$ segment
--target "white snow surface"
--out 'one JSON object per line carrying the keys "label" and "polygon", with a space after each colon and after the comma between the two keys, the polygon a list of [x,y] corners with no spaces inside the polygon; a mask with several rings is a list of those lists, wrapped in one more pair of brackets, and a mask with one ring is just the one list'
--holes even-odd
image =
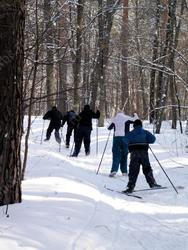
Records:
{"label": "white snow surface", "polygon": [[[25,179],[22,184],[22,203],[8,206],[8,216],[6,216],[6,206],[0,207],[0,250],[108,250],[188,250],[188,154],[185,150],[188,140],[186,135],[170,128],[170,121],[164,122],[160,135],[156,135],[156,143],[151,145],[152,150],[179,193],[177,194],[150,150],[149,154],[156,182],[169,188],[162,190],[141,191],[134,194],[140,195],[142,199],[131,197],[104,189],[104,185],[115,190],[122,190],[126,188],[128,177],[122,177],[120,171],[114,179],[108,177],[111,168],[112,158],[112,132],[110,135],[106,150],[98,174],[96,174],[102,157],[109,133],[107,126],[97,129],[93,119],[93,129],[91,139],[91,152],[90,156],[85,156],[83,145],[78,158],[70,157],[71,148],[66,150],[65,145],[66,126],[63,127],[61,149],[54,138],[53,133],[49,142],[43,142],[48,122],[44,123],[44,133],[42,134],[43,121],[41,117],[33,118],[29,144],[29,153]],[[141,170],[137,182],[136,189],[143,189],[148,187]],[[152,132],[152,127],[146,120],[143,127]],[[24,149],[24,137],[22,153]]]}

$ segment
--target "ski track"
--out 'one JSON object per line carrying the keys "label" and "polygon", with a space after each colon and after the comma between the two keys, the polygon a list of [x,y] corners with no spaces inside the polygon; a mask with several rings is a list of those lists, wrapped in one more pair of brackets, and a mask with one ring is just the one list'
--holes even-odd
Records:
{"label": "ski track", "polygon": [[[79,250],[86,249],[98,249],[98,248],[89,245],[89,248],[86,246],[82,247],[84,241],[87,246],[87,242],[87,240],[89,244],[89,238],[88,231],[92,231],[97,229],[101,230],[110,234],[110,237],[108,237],[109,241],[108,242],[108,248],[104,248],[107,249],[112,249],[110,250],[118,249],[113,247],[117,244],[116,243],[119,233],[120,216],[117,216],[115,223],[115,228],[112,233],[107,224],[102,223],[98,225],[95,225],[95,221],[99,221],[97,219],[97,217],[101,215],[99,211],[103,210],[104,204],[103,206],[102,196],[107,194],[106,193],[105,190],[103,192],[101,187],[100,191],[100,195],[98,201],[95,201],[95,203],[92,214],[88,220],[84,227],[78,234],[76,238],[69,248],[72,250],[76,250],[81,249]],[[84,181],[78,178],[76,178],[76,181],[80,180],[79,181],[84,183]],[[103,184],[102,179],[100,182],[100,186],[104,185]],[[117,214],[118,213],[114,214],[117,215]]]}
{"label": "ski track", "polygon": [[[175,237],[179,236],[182,237],[182,236],[186,237],[188,232],[180,231],[180,233],[178,227],[174,232],[174,227],[161,222],[160,220],[153,216],[144,214],[140,215],[140,220],[138,221],[144,221],[146,226],[152,229],[147,231],[143,233],[141,225],[138,224],[141,222],[137,222],[133,220],[131,221],[127,221],[126,214],[122,212],[122,217],[120,221],[124,220],[123,221],[124,225],[127,225],[127,228],[130,228],[130,233],[129,231],[125,237],[127,239],[135,239],[134,246],[131,250],[133,249],[138,250],[144,249],[145,250],[151,250],[151,247],[152,243],[154,244],[158,243],[159,239],[159,237],[166,235],[168,237],[170,233],[170,237]],[[165,245],[161,246],[161,249],[166,250],[174,250],[177,248],[171,247],[169,245],[169,241],[167,241]],[[147,236],[148,245],[145,245],[146,241],[145,240],[143,244],[142,238],[142,234],[144,234],[146,238]],[[159,229],[160,227],[160,231],[158,231],[157,235],[155,231],[153,233],[152,228],[156,228],[156,232],[158,227]],[[118,249],[115,245],[113,249]],[[140,230],[140,237],[139,234],[134,232],[139,232]],[[155,244],[153,249],[157,249],[154,247],[156,246]],[[161,231],[161,226],[162,226],[162,230]]]}
{"label": "ski track", "polygon": [[[101,201],[102,201],[101,197],[103,194],[104,193],[100,193],[99,200],[97,201],[95,201],[95,203],[92,214],[88,220],[84,227],[79,233],[76,238],[71,245],[71,250],[76,250],[81,249],[79,250],[86,249],[88,249],[87,246],[86,246],[90,239],[88,233],[88,231],[93,230],[98,228],[101,229],[101,228],[106,231],[109,231],[110,233],[110,230],[107,225],[104,225],[102,224],[94,226],[95,224],[95,217],[97,217],[97,211],[100,211],[100,207],[102,203]],[[88,246],[90,247],[89,249],[95,249],[97,248],[93,248],[93,246]],[[84,244],[84,249],[83,247],[83,241],[85,245]]]}
{"label": "ski track", "polygon": [[71,245],[71,249],[74,250],[76,250],[80,240],[82,239],[80,238],[84,238],[84,234],[90,226],[91,223],[96,213],[97,208],[98,204],[98,200],[96,203],[95,201],[95,206],[94,206],[92,215],[90,217],[82,230],[78,234]]}
{"label": "ski track", "polygon": [[[121,226],[122,217],[122,213],[125,217],[125,212],[115,211],[114,210],[113,217],[115,220],[114,227],[113,231],[110,230],[108,226],[103,224],[94,226],[96,220],[97,222],[97,215],[98,217],[97,211],[101,211],[102,210],[104,205],[103,206],[102,198],[103,194],[107,194],[109,193],[104,190],[103,192],[101,188],[100,192],[100,196],[99,199],[95,204],[92,215],[90,217],[82,230],[77,236],[73,243],[72,242],[71,250],[81,249],[83,242],[89,242],[89,238],[88,231],[91,231],[97,228],[103,229],[103,231],[110,231],[108,232],[112,234],[108,238],[108,243],[105,249],[113,250],[116,249],[120,249],[122,241],[122,237],[121,236],[124,232],[120,230]],[[143,245],[141,241],[135,238],[135,244],[138,247],[134,249],[137,250],[149,250],[149,248],[147,248]],[[114,199],[119,198],[117,199],[121,198],[121,194],[117,196],[117,194],[112,192],[112,195],[111,195]],[[89,249],[99,249],[95,247],[91,245]],[[125,207],[126,205],[126,200],[122,198],[122,202],[125,203]],[[128,233],[127,237],[134,238],[130,232],[130,237]],[[103,185],[103,181],[101,179],[100,183],[101,187]],[[111,182],[111,178],[109,181],[107,181],[109,185]],[[139,246],[142,248],[138,248]],[[85,248],[83,249],[87,249],[89,248]],[[78,180],[78,178],[75,179]],[[80,178],[79,181],[81,181]],[[131,196],[130,199],[132,198]]]}
{"label": "ski track", "polygon": [[[134,221],[130,224],[127,220],[128,213],[118,210],[117,212],[114,212],[113,216],[115,220],[114,230],[110,233],[112,234],[109,240],[107,249],[112,250],[117,249],[121,246],[123,233],[126,240],[125,241],[125,245],[129,238],[132,243],[134,238],[134,245],[130,250],[151,250],[152,242],[158,242],[159,236],[166,235],[170,235],[177,238],[186,236],[187,232],[174,227],[162,222],[155,216],[143,214],[141,216],[141,221],[146,221],[149,228],[152,224],[152,227],[156,228],[160,228],[159,235],[151,230],[146,232],[141,231],[141,226]],[[89,240],[88,236],[88,231],[92,231],[94,227],[95,217],[97,222],[97,215],[98,217],[97,211],[100,211],[103,207],[102,199],[102,195],[108,193],[100,190],[100,195],[99,200],[95,202],[92,215],[91,215],[81,232],[77,236],[72,244],[71,249],[74,250],[83,249],[79,247],[82,245],[84,241]],[[150,239],[147,246],[144,241],[142,241],[142,237],[135,236],[135,231],[140,233],[141,235],[147,233],[147,238]],[[168,240],[165,246],[163,242],[163,250],[172,250],[176,249],[172,246],[169,246]],[[95,228],[103,228],[103,230],[110,230],[108,225],[96,225]],[[132,228],[130,231],[128,229],[125,233],[120,227],[125,225]],[[116,197],[121,199],[121,194],[117,196],[117,194],[112,192],[112,196],[115,201]],[[128,205],[127,201],[123,197],[122,201],[126,206]],[[99,184],[102,186],[104,184],[102,178]],[[107,181],[107,185],[111,184],[112,179]],[[75,179],[84,182],[78,178]],[[127,199],[130,202],[131,197]],[[91,248],[96,249],[93,245]],[[127,248],[122,248],[120,249],[124,250]],[[124,183],[127,180],[123,180]],[[85,249],[89,248],[84,248]]]}
{"label": "ski track", "polygon": [[[170,220],[172,215],[168,218],[167,216],[167,221],[163,221],[164,218],[157,214],[150,215],[142,212],[134,218],[134,213],[129,212],[133,204],[143,203],[142,204],[147,211],[147,204],[152,202],[154,206],[160,205],[161,203],[156,202],[155,192],[152,190],[153,195],[146,194],[147,192],[143,193],[145,200],[140,200],[133,197],[124,196],[115,192],[111,192],[104,189],[104,184],[110,187],[114,185],[114,188],[117,188],[117,183],[125,183],[124,188],[126,187],[128,177],[117,176],[114,178],[109,178],[107,173],[99,173],[99,177],[96,183],[92,181],[92,175],[91,178],[91,183],[95,184],[98,186],[99,195],[97,200],[92,200],[92,210],[89,214],[85,216],[84,224],[79,229],[79,231],[75,231],[75,235],[72,236],[71,241],[67,245],[66,250],[147,250],[176,250],[176,245],[172,244],[177,240],[178,249],[184,250],[188,250],[182,241],[187,235],[186,226],[176,227],[175,221],[171,224],[168,220]],[[72,150],[72,146],[68,149],[70,150],[64,149],[64,139],[59,146],[55,141],[53,133],[49,142],[42,142],[43,146],[43,151],[47,150],[65,155]],[[110,196],[116,203],[116,199],[121,200],[121,206],[130,207],[127,211],[122,209],[116,209],[107,205],[103,200],[103,196]],[[72,176],[76,182],[79,182],[87,185],[88,179],[83,175],[77,175],[77,170],[74,176]],[[169,169],[170,170],[184,167],[181,166],[186,166],[171,159],[166,160],[166,162],[177,162],[180,166],[176,166]],[[40,157],[32,167],[30,170],[40,163],[44,156],[36,154],[36,157]],[[41,144],[40,136],[33,139],[33,143]],[[106,205],[111,218],[107,218],[105,214]],[[61,159],[56,164],[56,166],[60,166],[65,161]],[[103,237],[103,246],[99,245],[101,239],[97,237]],[[157,244],[160,240],[160,237],[162,240],[160,248]],[[45,158],[50,160],[50,156],[46,155]],[[93,137],[93,144],[97,143]],[[174,238],[172,242],[170,241],[170,237]],[[44,135],[45,133],[47,128],[44,128]],[[104,218],[100,217],[104,214]],[[1,229],[0,227],[0,233],[2,233]],[[95,240],[94,236],[96,236],[96,241]],[[156,144],[153,146],[157,146],[157,142]],[[59,153],[59,147],[61,150]],[[67,155],[68,158],[71,155]]]}
{"label": "ski track", "polygon": [[[136,238],[133,233],[127,231],[126,236],[124,230],[121,231],[122,224],[122,220],[124,222],[123,225],[125,225],[128,223],[123,219],[126,215],[125,212],[120,212],[119,210],[116,214],[116,230],[113,237],[112,245],[111,250],[118,249],[126,250],[127,249],[126,246],[129,241],[130,238],[131,242],[133,238],[134,240],[134,248],[136,250],[140,250],[144,249],[145,250],[149,250],[149,248],[146,248],[141,241]],[[126,247],[122,249],[123,244],[122,244],[124,242],[125,246]],[[127,205],[126,200],[122,202],[126,203],[124,204]],[[138,228],[136,228],[136,226],[133,227],[137,229],[135,230],[138,230]],[[125,238],[125,241],[123,241],[123,237]],[[133,250],[133,248],[128,247],[130,248],[129,249]],[[140,247],[142,248],[139,248]]]}

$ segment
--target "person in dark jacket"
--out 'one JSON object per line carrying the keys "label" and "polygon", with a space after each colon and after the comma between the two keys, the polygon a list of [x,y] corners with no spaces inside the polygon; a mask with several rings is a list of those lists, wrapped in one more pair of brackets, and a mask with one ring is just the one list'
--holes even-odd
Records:
{"label": "person in dark jacket", "polygon": [[143,169],[143,173],[145,176],[146,180],[150,187],[151,188],[157,187],[161,187],[161,186],[157,184],[154,178],[152,169],[150,163],[148,153],[148,148],[149,148],[148,144],[153,143],[154,143],[156,139],[155,136],[148,131],[143,129],[141,120],[137,119],[134,123],[133,125],[134,129],[125,136],[125,141],[128,145],[129,150],[130,154],[129,175],[129,180],[127,185],[127,189],[122,192],[128,193],[132,193],[136,184],[137,179],[140,169],[140,165],[141,163]]}
{"label": "person in dark jacket", "polygon": [[78,116],[78,124],[76,136],[75,140],[75,144],[74,151],[72,155],[73,157],[77,157],[80,151],[81,146],[83,140],[85,150],[85,154],[88,155],[90,154],[90,143],[91,139],[90,139],[92,128],[92,118],[99,119],[100,117],[100,113],[98,109],[95,113],[91,110],[89,104],[85,105],[83,110]]}
{"label": "person in dark jacket", "polygon": [[76,134],[78,122],[77,115],[74,110],[71,110],[67,112],[65,116],[63,116],[62,128],[67,121],[67,125],[66,142],[66,148],[69,148],[70,144],[70,139],[73,131],[74,135],[74,142],[75,140]]}
{"label": "person in dark jacket", "polygon": [[61,122],[63,119],[62,113],[58,110],[57,110],[56,106],[53,106],[52,109],[47,112],[43,117],[44,120],[50,120],[50,122],[46,133],[46,137],[45,141],[48,141],[50,139],[52,131],[55,129],[55,138],[58,143],[62,142],[61,141],[60,135],[59,134],[59,130],[61,126]]}
{"label": "person in dark jacket", "polygon": [[113,143],[112,150],[112,164],[111,171],[109,175],[109,177],[114,177],[118,171],[119,165],[123,176],[127,176],[127,162],[128,148],[127,144],[124,143],[124,135],[128,133],[130,128],[130,124],[134,122],[138,117],[136,113],[135,112],[133,117],[124,114],[123,112],[118,112],[114,118],[112,120],[108,128],[109,130],[114,129]]}

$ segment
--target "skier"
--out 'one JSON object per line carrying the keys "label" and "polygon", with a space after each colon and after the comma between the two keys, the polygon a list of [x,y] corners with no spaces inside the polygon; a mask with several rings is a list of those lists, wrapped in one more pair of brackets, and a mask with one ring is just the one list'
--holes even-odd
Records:
{"label": "skier", "polygon": [[75,157],[77,157],[80,151],[81,146],[82,142],[83,141],[85,149],[85,154],[88,155],[90,154],[90,143],[91,139],[90,139],[92,128],[92,118],[99,119],[100,117],[100,111],[98,110],[95,112],[91,110],[89,104],[85,105],[83,110],[78,116],[78,124],[76,136],[75,141],[75,146],[73,154],[70,156]]}
{"label": "skier", "polygon": [[78,122],[77,115],[74,110],[71,110],[67,112],[65,116],[63,116],[62,128],[67,121],[67,125],[66,142],[66,148],[69,148],[70,142],[70,138],[72,134],[73,131],[74,135],[74,140],[75,142],[76,133]]}
{"label": "skier", "polygon": [[114,118],[112,120],[108,128],[109,130],[114,129],[114,133],[112,151],[112,164],[111,171],[109,175],[109,177],[114,177],[118,171],[119,165],[123,176],[127,176],[127,162],[128,148],[127,144],[124,143],[124,138],[125,134],[129,132],[130,126],[130,124],[134,122],[137,118],[138,120],[138,116],[135,112],[133,117],[125,115],[123,112],[118,112]]}
{"label": "skier", "polygon": [[135,128],[125,136],[125,141],[128,145],[129,151],[131,153],[130,157],[129,172],[129,180],[127,185],[127,189],[122,192],[127,193],[132,193],[134,190],[139,172],[140,168],[140,164],[142,164],[143,172],[145,176],[146,180],[150,187],[151,188],[157,187],[161,187],[161,186],[157,184],[154,178],[152,169],[149,161],[148,150],[148,144],[153,143],[154,143],[156,139],[154,135],[153,135],[148,131],[143,129],[142,126],[142,121],[138,119],[134,122],[133,127]]}
{"label": "skier", "polygon": [[62,113],[58,110],[57,110],[56,106],[53,106],[51,110],[47,111],[47,112],[43,117],[44,120],[50,120],[50,121],[46,134],[46,139],[43,141],[48,141],[50,139],[52,131],[55,129],[55,138],[58,143],[61,143],[61,139],[59,134],[59,130],[61,126],[61,120],[63,120],[63,118]]}

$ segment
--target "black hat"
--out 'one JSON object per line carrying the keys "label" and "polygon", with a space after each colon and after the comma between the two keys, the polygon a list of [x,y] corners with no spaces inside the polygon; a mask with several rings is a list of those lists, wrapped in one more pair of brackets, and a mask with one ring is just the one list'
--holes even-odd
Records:
{"label": "black hat", "polygon": [[53,105],[52,110],[57,110],[57,108],[58,107],[54,106]]}
{"label": "black hat", "polygon": [[142,128],[142,121],[138,119],[134,121],[133,126],[134,128],[138,126],[141,126]]}
{"label": "black hat", "polygon": [[84,110],[90,110],[90,106],[91,105],[87,104],[84,106]]}

